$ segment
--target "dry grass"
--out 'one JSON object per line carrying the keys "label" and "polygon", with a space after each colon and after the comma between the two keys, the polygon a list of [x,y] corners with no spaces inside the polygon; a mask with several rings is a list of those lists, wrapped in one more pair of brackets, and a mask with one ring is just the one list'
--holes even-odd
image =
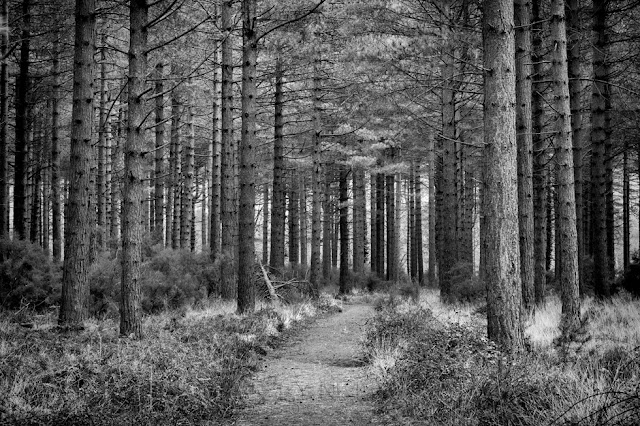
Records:
{"label": "dry grass", "polygon": [[146,339],[139,341],[120,338],[117,334],[117,324],[111,320],[87,322],[84,330],[74,334],[61,334],[56,331],[54,314],[33,316],[33,329],[23,328],[15,322],[15,314],[6,314],[0,318],[0,424],[97,424],[205,424],[230,416],[241,400],[240,383],[256,369],[259,361],[276,343],[284,331],[336,304],[325,295],[318,306],[307,302],[294,305],[279,305],[261,304],[253,315],[236,316],[234,302],[213,301],[202,307],[146,317],[143,327]]}
{"label": "dry grass", "polygon": [[[531,343],[532,351],[515,357],[506,357],[498,352],[486,338],[486,320],[473,305],[442,305],[437,291],[423,291],[419,305],[406,302],[387,304],[381,308],[368,333],[368,341],[364,346],[370,358],[370,367],[380,383],[377,401],[382,412],[399,422],[450,425],[501,425],[506,424],[529,425],[553,424],[566,425],[640,425],[640,302],[623,295],[604,302],[584,300],[582,310],[586,326],[585,335],[567,347],[558,347],[561,306],[558,298],[552,298],[527,322],[526,335]],[[422,316],[423,325],[416,328],[415,318]],[[384,338],[389,334],[401,336],[397,339]],[[427,309],[430,314],[419,314]]]}

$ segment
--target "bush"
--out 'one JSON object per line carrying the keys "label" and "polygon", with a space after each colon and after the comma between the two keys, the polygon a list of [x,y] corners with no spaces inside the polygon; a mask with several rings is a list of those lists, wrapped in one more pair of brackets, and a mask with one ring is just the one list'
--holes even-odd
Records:
{"label": "bush", "polygon": [[473,264],[467,263],[459,263],[452,268],[449,273],[450,277],[450,293],[448,297],[449,302],[473,302],[486,299],[486,288],[479,278],[474,272],[474,268]]}
{"label": "bush", "polygon": [[18,241],[3,239],[0,242],[0,307],[7,309],[18,309],[26,305],[38,311],[59,303],[61,288],[61,280],[62,276],[61,265],[54,263],[40,246],[24,241]]}

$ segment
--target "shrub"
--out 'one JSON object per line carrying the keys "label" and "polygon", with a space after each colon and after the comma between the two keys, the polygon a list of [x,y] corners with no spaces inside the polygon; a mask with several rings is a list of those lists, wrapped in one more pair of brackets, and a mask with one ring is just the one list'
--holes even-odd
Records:
{"label": "shrub", "polygon": [[450,287],[449,302],[473,302],[486,298],[486,289],[484,284],[474,272],[474,268],[473,264],[467,263],[459,263],[452,268],[449,273],[450,277]]}
{"label": "shrub", "polygon": [[0,244],[0,307],[7,309],[17,309],[26,305],[36,310],[44,309],[59,302],[61,287],[61,265],[54,263],[43,249],[37,245],[24,241],[1,239]]}

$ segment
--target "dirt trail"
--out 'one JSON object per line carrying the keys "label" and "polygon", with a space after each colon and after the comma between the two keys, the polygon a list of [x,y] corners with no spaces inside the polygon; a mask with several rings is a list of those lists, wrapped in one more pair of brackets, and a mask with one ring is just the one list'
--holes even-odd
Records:
{"label": "dirt trail", "polygon": [[359,358],[360,350],[359,346],[366,320],[373,316],[373,307],[363,304],[345,304],[343,312],[321,319],[304,331],[295,339],[274,352],[265,361],[265,368],[258,372],[249,385],[247,407],[239,412],[235,425],[364,425],[375,424],[372,402],[369,397],[375,388],[373,381],[367,377],[367,369]]}

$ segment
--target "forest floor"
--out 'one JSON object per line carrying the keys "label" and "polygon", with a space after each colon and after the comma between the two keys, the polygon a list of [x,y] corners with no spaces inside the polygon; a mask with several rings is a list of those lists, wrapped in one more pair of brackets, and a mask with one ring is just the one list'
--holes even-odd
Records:
{"label": "forest floor", "polygon": [[375,315],[372,304],[360,302],[346,302],[343,306],[343,312],[322,318],[296,335],[288,342],[276,350],[265,359],[265,365],[247,385],[247,396],[245,409],[239,411],[232,424],[239,425],[343,425],[347,424],[362,425],[377,424],[374,414],[374,404],[371,396],[377,387],[363,358],[362,341],[366,322]]}

